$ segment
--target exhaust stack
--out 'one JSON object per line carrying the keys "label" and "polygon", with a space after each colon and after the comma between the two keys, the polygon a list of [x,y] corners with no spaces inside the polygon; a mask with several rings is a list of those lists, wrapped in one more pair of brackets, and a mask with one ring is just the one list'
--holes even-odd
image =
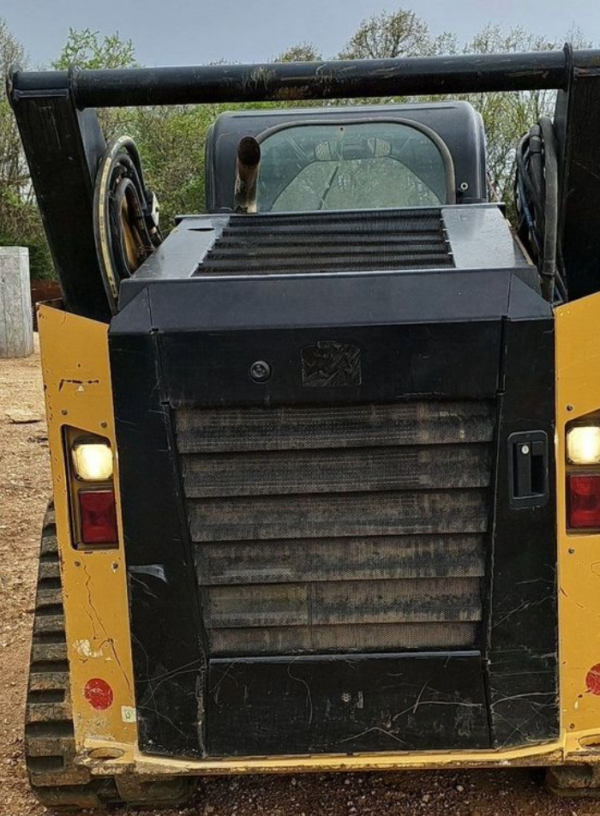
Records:
{"label": "exhaust stack", "polygon": [[261,153],[260,143],[253,137],[249,136],[241,139],[238,146],[234,203],[234,211],[241,213],[255,213],[257,209],[256,195]]}

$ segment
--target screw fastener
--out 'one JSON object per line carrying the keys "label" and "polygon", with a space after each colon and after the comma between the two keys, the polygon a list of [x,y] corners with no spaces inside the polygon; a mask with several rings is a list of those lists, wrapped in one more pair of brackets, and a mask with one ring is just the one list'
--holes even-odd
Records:
{"label": "screw fastener", "polygon": [[249,372],[251,379],[258,383],[263,383],[269,380],[272,372],[271,367],[266,361],[258,360],[251,365]]}

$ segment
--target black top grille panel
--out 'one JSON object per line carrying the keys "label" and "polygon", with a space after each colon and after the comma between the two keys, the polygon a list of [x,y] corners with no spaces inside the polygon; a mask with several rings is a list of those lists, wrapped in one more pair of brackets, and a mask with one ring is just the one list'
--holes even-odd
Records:
{"label": "black top grille panel", "polygon": [[360,271],[378,271],[454,267],[439,208],[422,210],[394,210],[277,215],[234,215],[200,265],[196,274],[222,275]]}

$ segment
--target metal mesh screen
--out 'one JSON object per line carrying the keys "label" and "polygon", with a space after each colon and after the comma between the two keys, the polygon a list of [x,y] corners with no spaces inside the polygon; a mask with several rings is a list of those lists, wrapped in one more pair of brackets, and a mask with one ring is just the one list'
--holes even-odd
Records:
{"label": "metal mesh screen", "polygon": [[492,464],[491,443],[494,429],[492,405],[486,402],[421,403],[387,405],[230,409],[179,409],[176,413],[178,447],[181,457],[191,536],[195,546],[198,579],[203,598],[203,612],[213,655],[345,652],[468,647],[474,645],[482,615],[481,598]]}
{"label": "metal mesh screen", "polygon": [[271,215],[233,215],[220,237],[201,263],[197,273],[216,274],[253,274],[348,271],[376,271],[446,267],[454,265],[439,209],[421,210],[389,210],[356,212]]}

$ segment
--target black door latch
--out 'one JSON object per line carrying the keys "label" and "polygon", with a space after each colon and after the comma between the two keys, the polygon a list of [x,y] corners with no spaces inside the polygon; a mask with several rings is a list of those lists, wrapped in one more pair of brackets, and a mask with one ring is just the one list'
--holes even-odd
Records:
{"label": "black door latch", "polygon": [[508,437],[509,487],[510,505],[517,507],[541,507],[549,500],[548,435],[543,431],[513,433]]}

